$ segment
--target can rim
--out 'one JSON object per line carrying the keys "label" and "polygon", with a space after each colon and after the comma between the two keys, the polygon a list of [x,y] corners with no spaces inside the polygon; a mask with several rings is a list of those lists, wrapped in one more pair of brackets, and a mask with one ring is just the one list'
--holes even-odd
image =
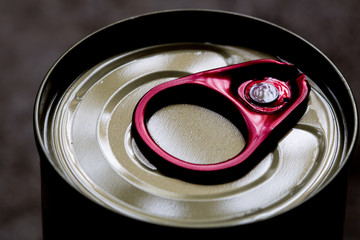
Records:
{"label": "can rim", "polygon": [[[356,146],[359,131],[358,126],[359,123],[357,105],[352,90],[344,77],[335,65],[328,57],[312,44],[298,35],[282,27],[268,21],[251,16],[227,11],[219,10],[195,9],[177,9],[173,10],[166,10],[153,12],[139,15],[121,20],[108,25],[88,35],[76,43],[61,55],[53,64],[46,74],[40,86],[35,99],[33,114],[33,122],[35,137],[38,146],[41,150],[48,160],[52,158],[51,155],[47,149],[40,129],[40,121],[39,116],[42,96],[51,75],[58,65],[64,58],[66,56],[77,47],[82,44],[85,40],[110,27],[124,22],[138,19],[157,14],[183,12],[211,12],[234,15],[254,20],[274,27],[289,34],[294,36],[308,45],[325,59],[328,64],[336,71],[348,93],[351,103],[351,109],[354,115],[353,122],[353,135],[351,139],[348,139],[346,153],[340,167],[328,178],[326,178],[326,182],[321,185],[318,190],[313,192],[309,197],[300,203],[295,204],[295,207],[311,198],[314,195],[325,187],[336,177],[353,153]],[[71,183],[63,172],[51,161],[49,161],[59,175],[78,190],[78,187]],[[138,218],[133,213],[129,213],[134,217]],[[205,225],[209,227],[213,227],[214,226]],[[278,212],[280,215],[283,211]]]}

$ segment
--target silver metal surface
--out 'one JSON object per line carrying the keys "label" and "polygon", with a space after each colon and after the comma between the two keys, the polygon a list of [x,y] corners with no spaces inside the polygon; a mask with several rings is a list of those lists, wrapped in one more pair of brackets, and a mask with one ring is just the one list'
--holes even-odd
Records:
{"label": "silver metal surface", "polygon": [[[302,203],[318,190],[332,175],[332,170],[342,164],[343,145],[337,119],[333,109],[320,89],[309,79],[312,88],[309,98],[309,104],[305,114],[295,127],[281,140],[275,151],[269,154],[252,170],[247,175],[232,182],[215,185],[198,185],[163,176],[150,164],[143,157],[134,144],[130,130],[132,114],[138,100],[150,89],[156,85],[188,74],[259,58],[271,58],[266,54],[244,48],[206,44],[172,44],[140,49],[111,58],[95,66],[80,77],[68,90],[62,98],[47,134],[45,141],[54,166],[66,177],[68,181],[84,195],[103,206],[117,212],[134,218],[165,225],[191,227],[203,227],[226,226],[253,222],[280,214]],[[245,141],[239,130],[223,117],[207,109],[191,105],[173,105],[157,111],[149,120],[148,127],[152,136],[164,150],[189,162],[208,163],[208,159],[217,159],[223,161],[239,153],[245,145]]]}
{"label": "silver metal surface", "polygon": [[250,98],[257,103],[264,104],[268,104],[274,102],[279,96],[279,92],[275,86],[269,83],[257,83],[259,84],[254,84],[251,88],[249,92]]}

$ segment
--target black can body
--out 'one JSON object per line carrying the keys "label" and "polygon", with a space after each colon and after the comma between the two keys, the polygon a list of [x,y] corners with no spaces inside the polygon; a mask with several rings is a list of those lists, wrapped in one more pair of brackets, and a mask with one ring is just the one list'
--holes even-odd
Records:
{"label": "black can body", "polygon": [[151,235],[158,239],[166,239],[170,236],[176,236],[180,238],[194,238],[207,237],[211,238],[229,236],[240,236],[245,239],[262,239],[266,238],[275,239],[295,239],[343,239],[343,234],[347,187],[347,169],[343,169],[339,175],[324,189],[314,197],[298,207],[282,215],[267,220],[252,224],[220,228],[198,229],[170,227],[140,221],[117,214],[98,205],[80,194],[63,180],[48,162],[45,157],[41,161],[42,183],[43,233],[44,239],[87,238],[117,239],[124,236],[143,237],[143,235]]}
{"label": "black can body", "polygon": [[[169,11],[141,16],[113,24],[87,37],[72,48],[56,63],[47,76],[40,90],[35,110],[35,130],[41,162],[42,199],[43,215],[43,239],[85,239],[89,238],[114,239],[129,237],[153,237],[163,239],[171,237],[188,238],[209,237],[213,238],[227,236],[246,239],[342,239],[346,200],[348,166],[353,150],[357,133],[357,115],[354,101],[348,86],[336,67],[319,51],[306,41],[290,32],[272,24],[250,17],[231,13],[199,10],[201,11]],[[115,55],[130,51],[155,45],[179,43],[180,42],[200,43],[209,42],[222,45],[242,46],[266,52],[292,63],[312,78],[327,96],[333,105],[340,106],[341,115],[345,118],[342,123],[347,132],[346,141],[344,145],[343,164],[340,168],[334,169],[329,181],[299,206],[271,218],[246,224],[231,224],[219,227],[192,227],[171,226],[134,218],[114,212],[83,195],[66,181],[66,177],[56,171],[51,161],[51,154],[44,148],[43,137],[47,134],[46,123],[52,120],[52,116],[48,114],[48,110],[61,101],[61,97],[79,76],[100,62]]]}

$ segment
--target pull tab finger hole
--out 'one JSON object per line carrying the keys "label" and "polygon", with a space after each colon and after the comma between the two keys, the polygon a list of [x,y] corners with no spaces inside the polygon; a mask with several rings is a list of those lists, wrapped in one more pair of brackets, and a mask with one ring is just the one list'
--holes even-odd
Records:
{"label": "pull tab finger hole", "polygon": [[203,107],[191,104],[176,104],[167,106],[159,110],[152,115],[147,122],[147,127],[151,136],[160,147],[171,155],[184,161],[196,164],[212,164],[225,161],[239,154],[246,144],[245,139],[240,130],[230,121],[225,117],[218,113]]}

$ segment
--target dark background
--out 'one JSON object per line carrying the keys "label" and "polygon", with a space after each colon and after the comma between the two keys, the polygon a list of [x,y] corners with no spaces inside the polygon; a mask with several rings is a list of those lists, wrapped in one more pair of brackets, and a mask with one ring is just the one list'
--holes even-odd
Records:
{"label": "dark background", "polygon": [[[243,0],[136,0],[101,1],[89,0],[80,1],[40,0],[0,0],[0,131],[0,239],[41,239],[41,217],[39,160],[34,141],[32,126],[32,116],[34,100],[41,81],[52,64],[71,46],[89,34],[109,24],[135,15],[167,9],[213,9],[230,11],[245,14],[264,19],[286,28],[306,39],[328,56],[343,74],[349,83],[359,103],[360,77],[359,59],[360,55],[360,1],[356,0],[286,0]],[[358,159],[359,155],[357,151],[350,170],[345,227],[345,240],[360,239],[360,165]]]}

